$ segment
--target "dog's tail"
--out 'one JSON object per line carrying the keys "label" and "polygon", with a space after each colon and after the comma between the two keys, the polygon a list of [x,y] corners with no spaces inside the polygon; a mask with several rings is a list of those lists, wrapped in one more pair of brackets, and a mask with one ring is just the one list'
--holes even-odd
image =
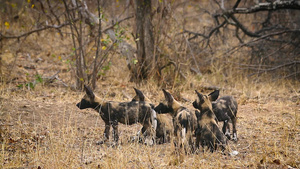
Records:
{"label": "dog's tail", "polygon": [[185,127],[183,127],[181,131],[181,137],[182,141],[181,139],[182,143],[180,144],[185,144],[186,140],[186,132],[187,128]]}
{"label": "dog's tail", "polygon": [[181,130],[181,138],[182,144],[186,144],[187,131],[189,130],[190,125],[190,121],[188,117],[182,118],[182,115],[180,121],[182,129]]}
{"label": "dog's tail", "polygon": [[155,132],[157,128],[157,118],[156,111],[153,109],[151,109],[151,117],[152,127],[154,130]]}

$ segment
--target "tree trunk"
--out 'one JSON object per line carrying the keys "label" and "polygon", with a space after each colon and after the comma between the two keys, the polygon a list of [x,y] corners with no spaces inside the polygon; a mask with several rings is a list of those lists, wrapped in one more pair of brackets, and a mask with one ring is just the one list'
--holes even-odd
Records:
{"label": "tree trunk", "polygon": [[135,0],[136,4],[135,6],[136,10],[136,40],[137,48],[138,68],[138,72],[136,76],[136,82],[140,82],[141,81],[149,78],[155,67],[154,45],[153,30],[153,28],[151,20],[151,0]]}

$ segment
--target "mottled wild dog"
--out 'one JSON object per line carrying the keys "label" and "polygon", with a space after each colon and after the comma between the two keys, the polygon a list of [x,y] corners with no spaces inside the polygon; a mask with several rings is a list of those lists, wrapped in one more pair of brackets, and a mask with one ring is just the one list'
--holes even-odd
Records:
{"label": "mottled wild dog", "polygon": [[[210,96],[214,95],[214,97],[212,99],[212,108],[218,120],[219,121],[223,121],[224,123],[222,129],[223,133],[225,134],[228,139],[231,139],[230,133],[230,129],[229,122],[231,119],[233,131],[233,140],[236,141],[237,141],[237,136],[236,125],[237,119],[236,114],[237,116],[237,111],[238,107],[237,102],[232,96],[224,96],[218,99],[217,99],[219,96],[219,90],[215,90],[215,91],[209,94],[208,96]],[[201,105],[200,101],[199,100],[195,100],[193,103],[193,106],[197,109],[199,109]]]}
{"label": "mottled wild dog", "polygon": [[200,112],[196,110],[197,122],[197,127],[195,132],[196,136],[196,147],[199,148],[200,143],[202,147],[208,146],[211,152],[215,151],[219,144],[221,147],[223,152],[225,149],[226,142],[226,138],[225,136],[221,131],[218,126],[214,112],[212,110],[212,105],[211,101],[216,97],[217,97],[218,93],[211,93],[211,94],[207,96],[201,94],[196,91],[199,101],[199,108]]}
{"label": "mottled wild dog", "polygon": [[[156,138],[157,143],[160,144],[168,142],[170,142],[171,136],[172,134],[173,136],[173,126],[172,117],[169,116],[171,115],[165,114],[156,114],[157,118]],[[136,94],[132,100],[133,101],[144,101],[148,103],[153,106],[154,106],[150,100],[143,94],[143,92],[135,88],[134,89],[136,93]]]}
{"label": "mottled wild dog", "polygon": [[109,138],[110,127],[112,124],[113,130],[114,142],[118,142],[119,137],[118,132],[118,122],[129,125],[136,123],[141,123],[143,126],[144,134],[152,134],[154,139],[154,137],[156,126],[154,122],[151,119],[156,116],[156,113],[151,107],[148,103],[144,102],[133,101],[129,102],[119,102],[111,101],[103,102],[101,98],[97,97],[93,92],[88,86],[84,86],[86,93],[82,100],[76,106],[81,109],[92,108],[98,112],[105,123],[104,140],[106,142]]}
{"label": "mottled wild dog", "polygon": [[159,114],[165,113],[169,113],[171,114],[173,119],[174,133],[176,140],[175,144],[178,148],[178,146],[182,147],[182,146],[187,150],[193,150],[194,148],[193,143],[194,145],[193,136],[192,138],[196,123],[196,115],[188,109],[180,104],[178,101],[176,101],[170,93],[163,89],[163,91],[165,98],[166,103],[161,103],[157,106],[156,106],[154,110]]}

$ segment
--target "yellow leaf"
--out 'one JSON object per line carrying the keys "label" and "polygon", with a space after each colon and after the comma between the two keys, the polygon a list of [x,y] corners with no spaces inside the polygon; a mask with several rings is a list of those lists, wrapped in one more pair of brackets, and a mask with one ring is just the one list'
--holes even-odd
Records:
{"label": "yellow leaf", "polygon": [[10,25],[8,22],[5,22],[4,24],[6,27],[6,29],[9,29]]}
{"label": "yellow leaf", "polygon": [[105,41],[105,39],[101,39],[101,42]]}
{"label": "yellow leaf", "polygon": [[59,58],[57,59],[62,60],[62,57],[60,56],[57,57]]}
{"label": "yellow leaf", "polygon": [[102,50],[106,50],[106,46],[104,46],[103,45]]}
{"label": "yellow leaf", "polygon": [[15,3],[14,3],[9,4],[13,7],[11,8],[14,8],[18,5]]}
{"label": "yellow leaf", "polygon": [[33,7],[36,5],[32,4],[31,8],[35,8]]}
{"label": "yellow leaf", "polygon": [[30,0],[27,0],[28,3],[30,3]]}

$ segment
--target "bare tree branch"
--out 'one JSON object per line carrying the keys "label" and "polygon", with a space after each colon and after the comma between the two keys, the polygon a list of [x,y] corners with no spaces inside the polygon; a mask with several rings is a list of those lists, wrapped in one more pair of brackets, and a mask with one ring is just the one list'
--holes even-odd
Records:
{"label": "bare tree branch", "polygon": [[[277,28],[275,27],[267,27],[260,30],[256,32],[252,32],[247,29],[234,15],[235,14],[245,14],[254,13],[262,11],[271,11],[285,9],[289,9],[300,10],[300,1],[292,0],[288,0],[276,1],[272,3],[271,2],[261,3],[258,4],[249,8],[237,8],[241,0],[237,0],[233,8],[225,11],[223,9],[221,13],[216,14],[212,15],[216,18],[218,24],[218,17],[223,17],[224,21],[220,24],[219,24],[210,31],[207,35],[202,33],[195,32],[187,30],[185,30],[181,33],[186,33],[194,35],[193,37],[189,38],[189,41],[198,37],[202,37],[205,39],[209,39],[213,34],[227,23],[233,25],[237,27],[241,30],[248,36],[253,37],[259,37],[264,36],[260,33]],[[267,22],[269,19],[270,15],[268,15]],[[215,2],[219,5],[220,5],[216,0]],[[232,21],[229,20],[231,19]]]}
{"label": "bare tree branch", "polygon": [[200,33],[195,32],[187,30],[185,30],[181,33],[179,34],[186,33],[190,34],[195,35],[187,40],[189,40],[189,41],[198,37],[198,36],[202,37],[206,39],[209,39],[213,34],[215,32],[226,24],[226,21],[223,21],[223,22],[211,30],[208,34],[209,35],[207,35]]}
{"label": "bare tree branch", "polygon": [[20,35],[11,35],[13,36],[7,35],[3,35],[0,31],[0,41],[2,41],[4,39],[20,39],[20,38],[28,36],[34,33],[35,33],[48,29],[59,29],[63,27],[71,24],[78,21],[79,19],[77,18],[75,19],[71,22],[66,22],[60,25],[47,25],[43,27],[33,30],[30,31],[22,34]]}
{"label": "bare tree branch", "polygon": [[232,48],[224,53],[220,54],[223,56],[224,56],[224,57],[229,55],[233,53],[242,47],[249,45],[251,43],[253,43],[267,38],[272,36],[281,35],[287,33],[300,33],[300,29],[298,30],[286,30],[278,32],[271,33],[257,38],[250,41],[246,43],[241,44]]}
{"label": "bare tree branch", "polygon": [[112,25],[109,26],[103,29],[102,32],[106,32],[110,29],[111,29],[118,24],[119,24],[124,21],[128,20],[134,17],[133,15],[129,16],[128,16],[122,19],[115,21],[113,21]]}
{"label": "bare tree branch", "polygon": [[300,10],[300,1],[292,0],[284,0],[280,1],[276,0],[278,1],[272,2],[260,3],[252,7],[248,8],[234,8],[231,10],[226,11],[226,14],[234,14],[236,13],[241,14],[245,14],[254,13],[262,11],[269,11],[285,9],[289,9]]}
{"label": "bare tree branch", "polygon": [[233,9],[236,9],[238,6],[241,0],[237,0],[234,6],[233,5]]}
{"label": "bare tree branch", "polygon": [[300,61],[295,61],[287,63],[286,63],[270,68],[266,69],[254,68],[248,68],[251,70],[257,70],[258,72],[253,73],[248,76],[251,76],[255,74],[260,74],[264,72],[272,71],[283,68],[289,66],[293,65],[300,64]]}

